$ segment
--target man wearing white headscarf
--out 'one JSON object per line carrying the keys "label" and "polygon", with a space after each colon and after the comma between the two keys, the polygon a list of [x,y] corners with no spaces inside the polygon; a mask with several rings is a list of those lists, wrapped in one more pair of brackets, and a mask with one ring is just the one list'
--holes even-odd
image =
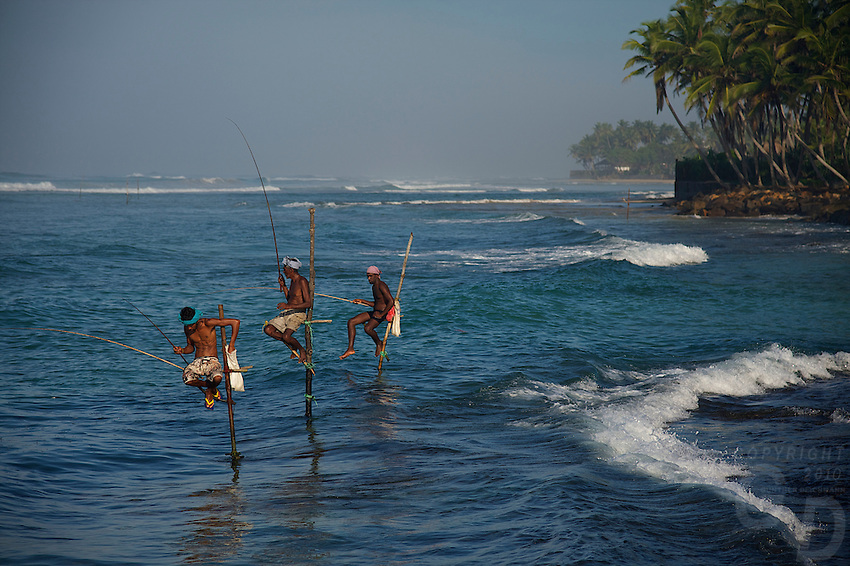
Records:
{"label": "man wearing white headscarf", "polygon": [[[302,264],[297,258],[286,256],[283,261],[283,274],[279,276],[280,288],[287,300],[277,304],[277,308],[281,310],[280,314],[266,323],[263,330],[269,336],[285,343],[293,352],[291,359],[297,359],[303,363],[307,359],[306,352],[299,342],[293,337],[293,333],[305,322],[307,314],[307,309],[312,307],[309,294],[308,279],[300,275],[298,271]],[[288,289],[285,277],[290,279],[290,285]]]}

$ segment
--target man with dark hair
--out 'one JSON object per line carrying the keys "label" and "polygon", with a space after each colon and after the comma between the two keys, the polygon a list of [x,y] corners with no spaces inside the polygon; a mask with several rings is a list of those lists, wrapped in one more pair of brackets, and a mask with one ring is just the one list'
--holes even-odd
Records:
{"label": "man with dark hair", "polygon": [[[306,351],[292,334],[307,320],[307,309],[312,307],[309,291],[308,279],[300,275],[298,271],[302,264],[297,258],[286,256],[283,261],[283,273],[279,278],[280,288],[287,300],[276,305],[282,311],[279,315],[267,322],[263,329],[267,335],[286,344],[293,353],[291,358],[303,363],[307,360]],[[290,279],[290,287],[287,289],[285,277]]]}
{"label": "man with dark hair", "polygon": [[217,389],[222,380],[222,366],[217,356],[217,350],[215,328],[231,326],[231,335],[228,347],[228,352],[235,352],[235,342],[239,329],[240,321],[236,319],[203,318],[203,313],[191,307],[184,307],[180,312],[179,320],[184,326],[184,331],[187,338],[187,345],[183,347],[174,346],[174,352],[180,354],[195,353],[195,359],[183,370],[183,380],[186,385],[197,387],[205,391],[205,404],[208,409],[212,409],[216,398],[220,400],[221,396]]}

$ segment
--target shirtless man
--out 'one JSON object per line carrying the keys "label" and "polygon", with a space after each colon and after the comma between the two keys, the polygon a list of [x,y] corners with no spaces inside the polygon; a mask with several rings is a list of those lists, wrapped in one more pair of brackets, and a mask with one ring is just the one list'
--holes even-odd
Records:
{"label": "shirtless man", "polygon": [[179,320],[183,323],[188,345],[181,347],[174,346],[174,352],[180,354],[195,353],[195,359],[183,370],[183,381],[187,385],[205,389],[205,404],[208,409],[213,409],[215,399],[222,399],[217,389],[222,380],[222,364],[218,361],[215,327],[231,326],[231,335],[228,347],[229,352],[235,352],[235,342],[240,324],[239,319],[223,319],[203,318],[203,313],[191,307],[186,307],[181,310]]}
{"label": "shirtless man", "polygon": [[375,357],[379,357],[384,343],[375,330],[383,321],[392,319],[394,301],[388,286],[380,278],[381,270],[374,266],[369,266],[367,270],[367,277],[372,286],[373,302],[355,298],[354,303],[372,307],[373,311],[361,313],[350,319],[347,324],[349,344],[347,349],[339,358],[344,359],[355,353],[354,344],[357,325],[363,323],[365,332],[373,339],[376,345]]}
{"label": "shirtless man", "polygon": [[[283,261],[283,275],[279,277],[280,288],[287,300],[276,305],[282,312],[266,324],[263,330],[269,336],[285,343],[293,353],[290,359],[298,359],[302,364],[307,360],[306,351],[297,340],[293,337],[293,333],[303,324],[307,317],[307,309],[312,307],[309,294],[308,279],[300,275],[298,271],[302,264],[297,258],[285,257]],[[285,277],[290,279],[290,286],[287,290]]]}

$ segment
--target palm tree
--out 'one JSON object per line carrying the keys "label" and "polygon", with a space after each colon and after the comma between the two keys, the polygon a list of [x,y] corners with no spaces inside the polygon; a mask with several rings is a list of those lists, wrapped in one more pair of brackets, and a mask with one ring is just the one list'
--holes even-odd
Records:
{"label": "palm tree", "polygon": [[[656,109],[659,113],[666,104],[678,125],[698,153],[716,182],[728,190],[728,184],[722,180],[712,166],[702,149],[695,141],[684,125],[670,102],[667,90],[668,77],[680,80],[679,85],[684,85],[685,81],[681,71],[684,67],[682,52],[687,47],[677,39],[675,33],[670,33],[670,27],[661,20],[654,20],[643,24],[644,28],[631,31],[642,39],[642,43],[632,38],[623,44],[623,49],[628,49],[639,53],[627,61],[624,69],[636,68],[624,80],[640,75],[653,77],[656,94]],[[685,30],[693,31],[693,26],[678,26]],[[705,3],[714,4],[709,0],[698,0]]]}
{"label": "palm tree", "polygon": [[678,0],[667,19],[644,23],[642,28],[631,32],[639,38],[627,41],[622,47],[637,53],[627,61],[625,69],[635,68],[625,79],[639,75],[652,76],[656,90],[656,109],[669,108],[679,126],[708,167],[715,180],[725,187],[703,152],[671,106],[667,90],[686,95],[685,108],[696,111],[703,123],[712,127],[740,183],[749,186],[751,169],[762,183],[759,162],[766,163],[773,185],[798,186],[803,165],[807,159],[816,175],[826,170],[846,186],[850,171],[848,148],[850,141],[850,33],[850,3],[846,0],[758,0],[728,1],[717,7],[714,0]]}

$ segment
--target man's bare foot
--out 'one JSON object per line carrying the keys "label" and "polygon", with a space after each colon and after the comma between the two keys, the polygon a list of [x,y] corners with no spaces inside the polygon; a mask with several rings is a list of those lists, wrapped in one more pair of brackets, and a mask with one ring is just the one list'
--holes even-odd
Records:
{"label": "man's bare foot", "polygon": [[299,359],[299,356],[294,352],[293,351],[289,359]]}
{"label": "man's bare foot", "polygon": [[379,345],[379,346],[376,347],[375,355],[376,357],[380,357],[383,351],[383,347]]}
{"label": "man's bare foot", "polygon": [[344,359],[351,355],[355,353],[354,349],[348,348],[343,354],[339,356],[339,359]]}

